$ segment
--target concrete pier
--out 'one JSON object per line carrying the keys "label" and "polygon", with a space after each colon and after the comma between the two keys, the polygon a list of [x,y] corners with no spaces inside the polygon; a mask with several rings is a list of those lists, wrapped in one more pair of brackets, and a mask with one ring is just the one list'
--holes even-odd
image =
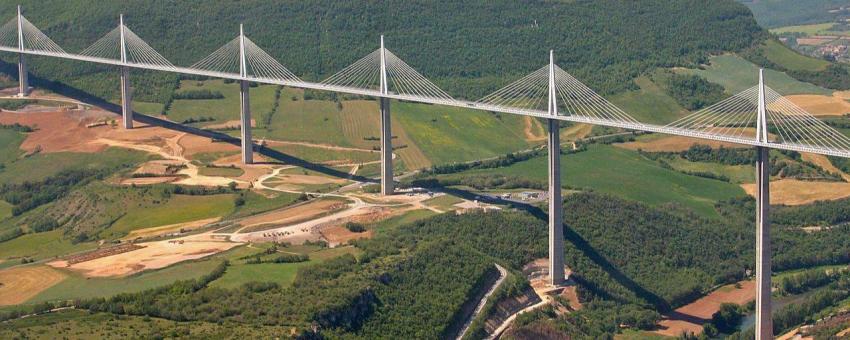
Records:
{"label": "concrete pier", "polygon": [[25,56],[23,54],[19,54],[18,66],[19,78],[19,91],[18,96],[23,97],[28,96],[29,92],[28,73]]}
{"label": "concrete pier", "polygon": [[771,252],[769,210],[769,149],[764,147],[757,147],[756,180],[757,189],[756,226],[756,339],[773,339],[771,308]]}
{"label": "concrete pier", "polygon": [[381,195],[392,195],[394,191],[393,172],[393,163],[392,156],[393,152],[392,145],[392,131],[391,126],[390,103],[388,98],[380,98],[381,128],[380,142],[381,164]]}
{"label": "concrete pier", "polygon": [[121,66],[121,101],[123,124],[124,129],[133,129],[133,121],[132,98],[131,88],[129,76],[129,67],[125,66]]}
{"label": "concrete pier", "polygon": [[559,121],[550,118],[548,121],[548,163],[549,183],[548,187],[549,195],[549,207],[548,211],[549,221],[549,253],[550,259],[549,263],[550,283],[554,286],[561,285],[564,281],[564,245],[563,222],[563,204],[561,190]]}
{"label": "concrete pier", "polygon": [[240,114],[241,126],[241,140],[242,162],[245,164],[253,164],[253,145],[251,127],[251,116],[249,94],[250,85],[248,81],[244,80],[240,82],[240,106],[241,110]]}

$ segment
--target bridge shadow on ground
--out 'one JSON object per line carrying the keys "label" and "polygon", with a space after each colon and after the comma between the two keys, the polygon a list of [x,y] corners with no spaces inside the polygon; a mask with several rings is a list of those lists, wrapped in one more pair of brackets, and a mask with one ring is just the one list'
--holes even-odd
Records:
{"label": "bridge shadow on ground", "polygon": [[[379,180],[363,176],[354,175],[320,164],[315,163],[266,147],[254,145],[254,152],[266,157],[272,164],[276,162],[299,167],[333,177],[349,179],[360,182],[373,183],[378,183]],[[88,104],[95,106],[112,113],[121,116],[121,106],[107,101],[86,91],[58,82],[30,74],[29,80],[31,85],[48,89],[63,96]],[[197,128],[142,114],[134,110],[134,121],[143,123],[151,126],[155,126],[208,138],[241,147],[241,139],[219,132]],[[13,75],[17,74],[17,65],[4,62],[0,62],[0,72]]]}

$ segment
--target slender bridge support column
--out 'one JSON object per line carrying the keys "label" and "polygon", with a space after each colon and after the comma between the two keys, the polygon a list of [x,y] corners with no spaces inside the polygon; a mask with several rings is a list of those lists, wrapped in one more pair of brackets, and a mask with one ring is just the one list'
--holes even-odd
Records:
{"label": "slender bridge support column", "polygon": [[[253,164],[253,147],[250,104],[249,93],[250,87],[249,81],[243,79],[240,82],[240,102],[241,142],[242,162],[245,164]],[[248,76],[248,69],[245,48],[245,39],[243,25],[240,23],[240,75],[244,78]]]}
{"label": "slender bridge support column", "polygon": [[24,54],[19,54],[18,66],[19,78],[19,91],[18,96],[22,97],[26,97],[29,92],[28,73],[26,63],[26,59]]}
{"label": "slender bridge support column", "polygon": [[[392,195],[394,191],[392,148],[392,131],[391,126],[390,103],[388,98],[382,97],[379,100],[380,104],[381,124],[380,146],[381,160],[381,195]],[[386,59],[383,34],[380,41],[380,90],[383,95],[388,94]]]}
{"label": "slender bridge support column", "polygon": [[121,100],[123,123],[123,127],[126,129],[133,129],[133,124],[132,96],[129,75],[129,67],[125,66],[121,66]]}
{"label": "slender bridge support column", "polygon": [[[757,150],[756,173],[757,199],[756,212],[756,316],[755,335],[757,340],[773,339],[773,332],[771,308],[771,253],[769,207],[769,186],[770,182],[769,159],[769,148],[758,145]],[[759,89],[756,137],[758,142],[769,143],[766,110],[765,91],[763,70],[759,71]]]}
{"label": "slender bridge support column", "polygon": [[757,147],[756,178],[757,191],[756,243],[756,339],[773,339],[771,308],[771,252],[769,210],[769,149],[764,147]]}
{"label": "slender bridge support column", "polygon": [[249,82],[244,80],[240,82],[240,102],[241,112],[240,116],[241,122],[241,136],[242,162],[245,164],[249,164],[253,163],[253,147],[251,125],[251,116],[249,96],[249,88],[250,90]]}
{"label": "slender bridge support column", "polygon": [[392,195],[394,191],[392,149],[392,132],[391,125],[390,102],[388,98],[381,98],[380,101],[381,127],[380,142],[381,146],[381,195]]}
{"label": "slender bridge support column", "polygon": [[[563,202],[561,192],[560,153],[560,122],[555,119],[548,119],[548,181],[549,203],[548,209],[549,223],[548,227],[549,237],[549,262],[550,284],[556,286],[563,284],[565,275],[564,268],[564,244],[563,221]],[[550,115],[557,116],[557,105],[555,83],[555,67],[553,51],[550,51],[549,96],[548,111]]]}

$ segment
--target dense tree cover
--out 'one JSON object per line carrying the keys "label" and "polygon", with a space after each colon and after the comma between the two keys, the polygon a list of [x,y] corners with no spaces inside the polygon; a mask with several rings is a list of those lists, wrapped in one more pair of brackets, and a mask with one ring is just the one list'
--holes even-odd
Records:
{"label": "dense tree cover", "polygon": [[713,314],[710,323],[720,332],[728,334],[733,333],[738,327],[743,316],[741,309],[741,307],[735,304],[727,303],[723,303],[718,311]]}
{"label": "dense tree cover", "polygon": [[774,209],[771,214],[771,221],[776,224],[784,226],[795,227],[820,226],[831,226],[840,224],[850,222],[850,199],[839,199],[841,200],[823,201],[819,201],[808,205],[796,206],[779,206]]}
{"label": "dense tree cover", "polygon": [[[449,1],[285,1],[281,2],[216,0],[200,6],[190,2],[153,3],[139,0],[119,2],[49,0],[36,6],[25,6],[25,15],[68,51],[81,50],[115,27],[119,13],[124,13],[128,26],[176,65],[191,65],[235,37],[240,23],[244,22],[247,35],[295,73],[307,79],[320,79],[336,72],[377,48],[379,34],[385,34],[388,48],[450,93],[463,97],[477,98],[545,64],[550,49],[554,49],[558,63],[595,89],[604,93],[618,92],[634,86],[630,79],[659,67],[685,66],[694,67],[706,61],[709,54],[744,49],[764,39],[767,34],[757,25],[748,8],[731,0],[710,1],[686,0],[531,2],[520,3],[508,0],[463,2]],[[34,57],[31,63],[34,74],[57,80],[107,98],[118,98],[117,71],[113,68]],[[176,77],[169,75],[134,72],[133,80],[138,100],[165,102],[176,85]],[[3,1],[0,11],[11,17],[18,2]]]}
{"label": "dense tree cover", "polygon": [[670,71],[664,72],[656,72],[652,77],[655,82],[661,84],[668,94],[672,97],[683,107],[691,111],[698,110],[704,107],[718,102],[726,98],[723,87],[717,84],[712,83],[697,75],[677,74]]}
{"label": "dense tree cover", "polygon": [[779,292],[783,294],[800,294],[815,288],[817,288],[833,282],[837,280],[841,277],[841,273],[835,270],[812,269],[810,270],[806,270],[800,273],[785,276],[779,280]]}
{"label": "dense tree cover", "polygon": [[551,307],[544,307],[531,312],[521,314],[516,318],[513,329],[502,338],[509,339],[535,339],[539,338],[554,339],[613,339],[613,335],[618,333],[622,327],[649,329],[655,327],[656,323],[660,318],[660,314],[654,311],[641,308],[635,305],[625,304],[618,304],[607,301],[595,301],[582,306],[581,310],[558,316]]}
{"label": "dense tree cover", "polygon": [[439,177],[429,176],[417,176],[417,178],[407,179],[400,183],[400,187],[443,188],[460,185],[471,187],[477,190],[492,189],[509,189],[526,188],[542,190],[546,188],[547,184],[542,181],[532,180],[522,177],[497,174],[460,174],[456,175]]}
{"label": "dense tree cover", "polygon": [[173,99],[178,100],[197,100],[220,99],[225,99],[224,95],[218,91],[212,91],[208,89],[197,89],[195,90],[188,90],[176,92],[173,96]]}

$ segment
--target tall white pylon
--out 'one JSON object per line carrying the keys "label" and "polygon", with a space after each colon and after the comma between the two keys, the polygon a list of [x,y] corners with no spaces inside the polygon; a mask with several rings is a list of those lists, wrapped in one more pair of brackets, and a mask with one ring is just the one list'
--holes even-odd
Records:
{"label": "tall white pylon", "polygon": [[392,132],[391,125],[390,104],[389,99],[383,96],[388,94],[386,58],[386,50],[384,46],[384,38],[381,34],[380,45],[380,92],[382,96],[379,100],[380,104],[381,124],[380,146],[381,160],[381,195],[392,195],[394,191],[393,173],[392,148]]}
{"label": "tall white pylon", "polygon": [[18,60],[19,82],[19,91],[18,96],[22,97],[26,97],[29,92],[28,73],[25,56],[23,52],[25,48],[23,30],[23,18],[20,4],[17,8],[17,27],[19,56]]}
{"label": "tall white pylon", "polygon": [[[561,192],[560,163],[560,125],[557,119],[548,119],[548,142],[549,208],[548,212],[549,220],[549,262],[550,284],[554,286],[561,285],[564,281],[564,253],[563,214],[563,204]],[[554,52],[550,51],[548,106],[548,113],[553,117],[558,115],[556,86],[555,85],[555,71]]]}
{"label": "tall white pylon", "polygon": [[251,117],[249,93],[250,86],[248,81],[243,78],[247,77],[247,62],[245,50],[245,38],[243,25],[240,23],[239,49],[240,75],[243,79],[240,82],[240,103],[241,137],[242,161],[245,165],[253,163],[253,146],[251,126]]}
{"label": "tall white pylon", "polygon": [[[757,146],[756,177],[757,194],[756,219],[756,317],[755,335],[757,340],[768,339],[773,339],[772,317],[771,310],[771,250],[769,212],[769,184],[770,179],[769,160],[769,148],[762,146]],[[765,88],[763,70],[759,70],[759,79],[758,111],[757,126],[757,142],[768,143],[768,124],[766,112]]]}
{"label": "tall white pylon", "polygon": [[121,99],[123,126],[126,129],[133,129],[133,123],[132,98],[132,92],[129,76],[130,67],[127,64],[127,50],[123,14],[121,14],[119,21],[120,43],[120,51],[121,65],[120,70],[121,74],[120,79],[121,85]]}

